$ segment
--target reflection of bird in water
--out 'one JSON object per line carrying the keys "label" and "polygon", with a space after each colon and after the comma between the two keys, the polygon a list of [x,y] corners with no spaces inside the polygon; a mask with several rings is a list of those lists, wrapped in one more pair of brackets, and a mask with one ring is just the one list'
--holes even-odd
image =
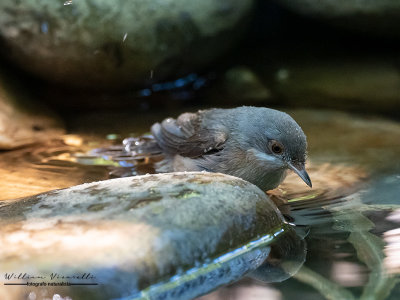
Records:
{"label": "reflection of bird in water", "polygon": [[121,167],[112,171],[114,176],[127,176],[151,171],[148,162],[154,163],[154,172],[193,171],[204,171],[225,173],[242,178],[266,190],[274,188],[282,182],[286,175],[286,171],[290,169],[299,175],[305,183],[311,187],[311,181],[305,169],[306,151],[307,146],[306,137],[298,124],[287,114],[279,111],[266,108],[248,107],[241,107],[232,109],[212,109],[182,114],[176,119],[169,118],[159,123],[155,123],[151,128],[152,136],[146,136],[125,139],[122,146],[115,146],[105,149],[97,149],[94,153],[99,156],[104,156],[118,162]]}

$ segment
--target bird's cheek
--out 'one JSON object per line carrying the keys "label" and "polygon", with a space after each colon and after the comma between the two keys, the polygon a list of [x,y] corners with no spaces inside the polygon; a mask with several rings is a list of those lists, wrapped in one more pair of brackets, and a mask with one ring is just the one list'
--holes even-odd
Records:
{"label": "bird's cheek", "polygon": [[279,158],[273,155],[269,155],[269,154],[259,151],[255,149],[249,149],[247,152],[247,157],[249,161],[255,161],[260,165],[273,169],[281,169],[285,168],[285,163]]}

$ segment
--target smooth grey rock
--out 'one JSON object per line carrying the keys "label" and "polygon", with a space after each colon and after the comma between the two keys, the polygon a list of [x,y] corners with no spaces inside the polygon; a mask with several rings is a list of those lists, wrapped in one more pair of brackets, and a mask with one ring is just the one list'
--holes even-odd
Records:
{"label": "smooth grey rock", "polygon": [[386,36],[399,37],[400,24],[398,21],[400,17],[400,2],[396,0],[381,0],[377,1],[363,0],[275,0],[276,3],[282,4],[294,11],[311,17],[323,19],[335,25],[353,30],[357,30],[366,33],[371,33]]}
{"label": "smooth grey rock", "polygon": [[[6,280],[1,274],[0,299],[18,299],[26,297],[32,292],[38,294],[69,296],[75,299],[105,299],[127,297],[149,297],[153,299],[187,299],[195,297],[236,279],[259,266],[267,259],[271,243],[293,229],[285,224],[281,214],[271,200],[257,187],[238,178],[221,174],[190,172],[139,176],[89,183],[62,190],[58,190],[19,200],[0,202],[0,258],[1,272],[16,275],[26,272],[32,276],[45,276],[46,278],[27,280],[35,282],[54,282],[49,277],[52,272],[62,276],[84,276],[84,280],[76,278],[58,278],[59,282],[98,283],[98,286],[70,286],[56,287],[4,286],[8,282],[27,282],[13,278]],[[89,275],[96,278],[85,278]]]}
{"label": "smooth grey rock", "polygon": [[3,0],[0,4],[0,34],[6,46],[3,53],[9,55],[22,67],[49,80],[53,80],[68,85],[102,88],[142,85],[149,82],[159,81],[171,76],[176,77],[181,74],[202,68],[228,49],[244,30],[246,22],[253,5],[253,0],[201,1],[171,0],[139,0],[127,1],[87,0],[75,1],[31,0],[16,2],[12,0]]}

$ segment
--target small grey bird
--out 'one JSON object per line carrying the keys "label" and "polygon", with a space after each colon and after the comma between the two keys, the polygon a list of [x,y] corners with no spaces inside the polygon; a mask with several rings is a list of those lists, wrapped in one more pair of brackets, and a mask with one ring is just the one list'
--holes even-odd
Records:
{"label": "small grey bird", "polygon": [[239,177],[252,183],[264,190],[269,190],[275,188],[285,179],[287,169],[292,169],[311,188],[312,183],[305,169],[306,151],[307,146],[306,137],[299,125],[287,114],[273,109],[243,106],[231,109],[215,109],[201,110],[196,113],[183,113],[176,119],[168,118],[161,122],[153,124],[150,131],[155,139],[149,139],[144,142],[134,138],[124,140],[124,148],[126,153],[133,156],[143,153],[162,153],[163,158],[154,165],[157,172],[189,171],[200,171],[219,172]]}

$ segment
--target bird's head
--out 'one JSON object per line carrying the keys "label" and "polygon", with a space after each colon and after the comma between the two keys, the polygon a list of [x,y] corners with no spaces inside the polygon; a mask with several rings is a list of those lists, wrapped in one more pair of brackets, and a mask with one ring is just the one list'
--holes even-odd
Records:
{"label": "bird's head", "polygon": [[311,179],[305,169],[305,165],[307,149],[307,142],[306,137],[300,126],[288,114],[278,111],[270,109],[262,109],[260,114],[254,114],[249,123],[247,120],[247,132],[248,134],[246,138],[248,151],[250,151],[252,156],[256,158],[259,165],[263,165],[266,172],[271,174],[289,169],[295,172],[308,186],[312,187]]}

